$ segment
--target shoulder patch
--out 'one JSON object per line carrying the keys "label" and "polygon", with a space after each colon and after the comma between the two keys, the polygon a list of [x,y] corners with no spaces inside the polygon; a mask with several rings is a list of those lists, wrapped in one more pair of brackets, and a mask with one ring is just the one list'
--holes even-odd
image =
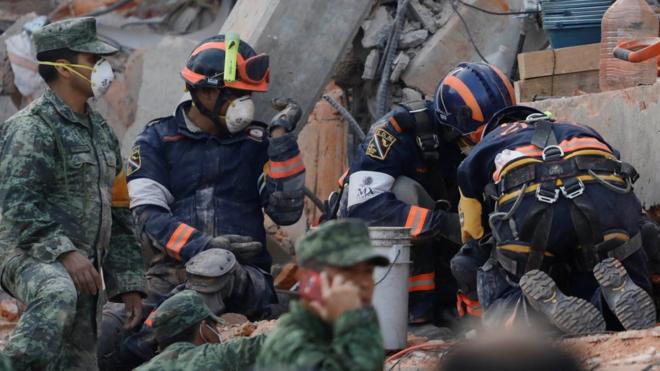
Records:
{"label": "shoulder patch", "polygon": [[139,146],[134,146],[128,159],[127,164],[127,176],[131,175],[141,168],[141,161],[140,146],[138,145]]}
{"label": "shoulder patch", "polygon": [[377,159],[381,160],[385,160],[393,144],[397,141],[396,137],[384,129],[379,127],[375,132],[366,149],[366,154],[371,157]]}

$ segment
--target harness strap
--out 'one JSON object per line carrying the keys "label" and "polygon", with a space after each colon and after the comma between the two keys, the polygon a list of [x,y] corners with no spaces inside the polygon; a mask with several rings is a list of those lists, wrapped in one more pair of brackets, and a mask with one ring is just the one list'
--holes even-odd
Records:
{"label": "harness strap", "polygon": [[425,161],[435,161],[439,160],[439,154],[437,151],[440,145],[440,141],[437,132],[437,128],[431,120],[429,116],[428,110],[425,100],[407,102],[405,105],[402,105],[412,117],[414,122],[413,125],[417,145],[422,152]]}
{"label": "harness strap", "polygon": [[533,121],[534,127],[535,128],[531,143],[540,149],[543,149],[549,146],[556,146],[558,143],[556,136],[552,128],[552,124],[546,117],[537,121]]}

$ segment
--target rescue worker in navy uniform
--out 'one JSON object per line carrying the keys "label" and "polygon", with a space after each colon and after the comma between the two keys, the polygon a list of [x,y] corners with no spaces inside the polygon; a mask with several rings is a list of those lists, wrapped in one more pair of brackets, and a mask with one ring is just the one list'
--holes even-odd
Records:
{"label": "rescue worker in navy uniform", "polygon": [[154,333],[153,316],[157,308],[167,299],[184,290],[193,290],[200,294],[206,305],[214,315],[220,316],[225,313],[243,313],[251,322],[270,318],[283,310],[286,304],[282,303],[274,304],[270,302],[268,297],[261,295],[271,283],[256,266],[238,264],[233,253],[223,249],[213,248],[201,252],[189,260],[185,265],[187,278],[186,282],[173,289],[168,295],[161,298],[156,302],[151,302],[144,306],[148,315],[141,326],[131,329],[123,328],[125,313],[105,308],[102,332],[105,336],[99,348],[99,365],[101,370],[110,370],[114,371],[131,370],[155,357],[158,346]]}
{"label": "rescue worker in navy uniform", "polygon": [[[568,334],[584,334],[608,330],[649,328],[655,324],[655,308],[649,293],[651,289],[646,256],[639,227],[642,216],[641,204],[632,191],[632,184],[638,176],[631,165],[619,160],[619,153],[592,128],[570,122],[553,120],[549,115],[528,107],[512,106],[498,112],[486,126],[476,125],[459,130],[466,135],[482,131],[482,138],[459,167],[458,180],[461,196],[459,206],[463,239],[476,254],[461,252],[453,259],[483,258],[485,250],[490,257],[476,275],[476,284],[480,302],[484,311],[484,324],[490,327],[504,327],[541,320]],[[489,229],[493,237],[490,243],[482,243]],[[461,263],[452,261],[452,268]]]}
{"label": "rescue worker in navy uniform", "polygon": [[[375,123],[361,146],[357,158],[351,165],[348,178],[347,216],[364,219],[371,225],[409,227],[413,238],[412,271],[409,281],[410,305],[409,315],[411,323],[444,322],[448,307],[453,311],[457,290],[448,262],[458,249],[460,227],[456,207],[459,199],[456,183],[456,171],[464,156],[461,151],[469,141],[442,123],[448,120],[455,122],[471,121],[484,124],[499,109],[515,103],[511,82],[496,67],[481,63],[463,63],[439,84],[433,101],[416,101],[402,104]],[[488,91],[488,104],[480,108],[472,91]],[[458,115],[446,117],[447,104],[465,107]],[[456,92],[454,101],[442,101],[447,89]],[[459,302],[459,308],[464,309],[464,303]]]}
{"label": "rescue worker in navy uniform", "polygon": [[[163,297],[185,280],[185,263],[198,253],[210,248],[221,248],[232,252],[241,264],[257,267],[268,277],[272,259],[265,247],[264,210],[277,225],[294,224],[301,216],[303,205],[304,165],[292,131],[301,115],[299,107],[291,101],[279,100],[275,106],[281,110],[268,125],[253,121],[254,105],[250,97],[251,93],[267,91],[269,78],[268,55],[257,54],[247,43],[240,41],[236,55],[234,80],[224,68],[226,51],[224,34],[205,39],[194,49],[181,73],[192,99],[179,104],[174,116],[158,119],[150,123],[137,139],[128,163],[128,185],[132,211],[137,221],[138,233],[150,242],[152,256],[147,274],[150,295]],[[273,286],[269,285],[262,295],[276,301]]]}

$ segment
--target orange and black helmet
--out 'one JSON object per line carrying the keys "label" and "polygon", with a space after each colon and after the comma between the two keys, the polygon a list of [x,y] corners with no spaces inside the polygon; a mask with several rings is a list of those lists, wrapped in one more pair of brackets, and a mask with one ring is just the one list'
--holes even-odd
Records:
{"label": "orange and black helmet", "polygon": [[238,49],[236,65],[236,77],[234,81],[224,81],[225,49],[225,35],[217,35],[206,39],[195,47],[181,73],[187,85],[193,89],[203,87],[220,88],[224,87],[246,91],[263,92],[268,91],[269,77],[269,58],[267,54],[257,54],[250,45],[240,40]]}
{"label": "orange and black helmet", "polygon": [[458,67],[449,73],[441,82],[437,88],[434,97],[435,114],[439,123],[450,127],[462,135],[467,136],[475,143],[480,141],[482,132],[493,115],[502,109],[516,104],[514,90],[510,80],[495,66],[483,63],[461,63]]}

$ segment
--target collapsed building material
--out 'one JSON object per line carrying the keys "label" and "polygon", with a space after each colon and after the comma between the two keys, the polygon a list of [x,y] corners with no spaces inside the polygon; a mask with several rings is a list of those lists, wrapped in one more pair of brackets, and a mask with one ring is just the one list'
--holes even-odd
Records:
{"label": "collapsed building material", "polygon": [[[403,80],[407,86],[418,89],[427,95],[432,95],[439,80],[458,64],[465,61],[478,61],[478,56],[459,17],[454,16],[440,29],[427,40],[420,52],[413,59],[409,67],[403,75]],[[480,50],[483,55],[502,54],[495,61],[490,60],[506,73],[510,69],[516,54],[515,46],[519,36],[521,26],[519,20],[513,17],[498,17],[458,7],[458,11],[466,14],[464,17],[473,34],[475,44]],[[465,2],[487,9],[492,9],[495,2],[488,0],[470,0]],[[510,0],[509,4],[511,9],[519,9],[523,0]]]}
{"label": "collapsed building material", "polygon": [[[306,115],[302,117],[303,122],[320,97],[345,49],[357,32],[368,11],[372,8],[373,0],[358,1],[350,0],[328,1],[324,0],[294,1],[272,0],[240,0],[235,6],[222,28],[222,32],[235,31],[256,50],[270,55],[271,79],[269,92],[253,96],[257,107],[270,107],[269,101],[275,97],[291,97],[299,103]],[[268,121],[274,112],[267,109],[257,110],[256,120]]]}

